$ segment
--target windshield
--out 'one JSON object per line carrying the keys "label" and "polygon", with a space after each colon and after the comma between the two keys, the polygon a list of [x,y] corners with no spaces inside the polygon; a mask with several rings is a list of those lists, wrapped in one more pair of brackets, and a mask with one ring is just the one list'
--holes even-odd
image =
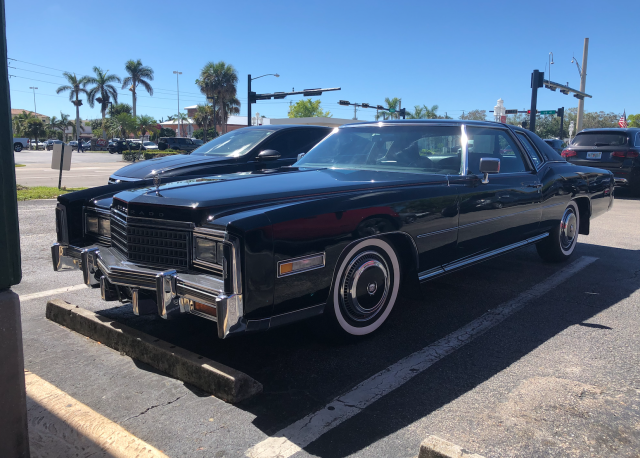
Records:
{"label": "windshield", "polygon": [[572,146],[618,146],[625,145],[627,141],[627,135],[623,133],[611,132],[589,132],[585,133],[578,133],[572,142]]}
{"label": "windshield", "polygon": [[320,167],[375,170],[433,174],[459,174],[461,161],[461,128],[453,126],[370,126],[342,128],[336,129],[294,165],[300,167]]}
{"label": "windshield", "polygon": [[272,134],[273,131],[262,129],[246,129],[242,128],[225,134],[199,147],[192,152],[191,155],[217,156],[236,157],[244,155],[260,142]]}
{"label": "windshield", "polygon": [[151,142],[144,142],[144,146],[156,146],[155,143]]}

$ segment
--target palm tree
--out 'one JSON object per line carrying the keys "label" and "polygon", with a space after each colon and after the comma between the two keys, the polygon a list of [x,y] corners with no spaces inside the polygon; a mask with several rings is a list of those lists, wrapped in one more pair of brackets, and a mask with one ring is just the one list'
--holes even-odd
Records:
{"label": "palm tree", "polygon": [[[75,125],[76,132],[78,132],[80,125],[79,108],[83,102],[80,99],[80,94],[85,94],[88,98],[89,92],[85,89],[89,78],[86,76],[79,78],[74,74],[68,72],[64,72],[63,75],[67,80],[68,84],[58,87],[56,91],[57,95],[63,92],[69,91],[69,100],[76,106],[76,116]],[[89,104],[93,107],[93,103]]]}
{"label": "palm tree", "polygon": [[87,77],[86,84],[95,86],[88,91],[88,102],[92,108],[96,100],[101,105],[103,138],[106,138],[105,121],[107,107],[111,99],[117,104],[117,88],[111,83],[121,83],[121,79],[116,74],[108,74],[108,70],[104,72],[100,67],[94,66],[93,69],[96,77]]}
{"label": "palm tree", "polygon": [[28,120],[25,127],[25,133],[29,135],[30,138],[34,138],[36,142],[36,147],[38,143],[38,139],[47,134],[44,123],[38,118],[34,116],[34,118]]}
{"label": "palm tree", "polygon": [[194,115],[194,120],[199,127],[199,128],[203,129],[204,136],[203,140],[207,143],[207,136],[210,123],[213,121],[214,112],[212,106],[199,104]]}
{"label": "palm tree", "polygon": [[410,119],[437,119],[438,117],[437,113],[436,113],[438,109],[438,105],[434,105],[430,108],[425,105],[420,106],[416,105],[413,113],[409,113],[405,116]]}
{"label": "palm tree", "polygon": [[153,97],[153,89],[147,80],[153,81],[154,77],[154,71],[149,67],[143,65],[140,59],[136,60],[137,61],[131,60],[127,61],[125,65],[125,69],[129,76],[125,77],[122,82],[122,89],[129,85],[132,92],[133,117],[136,118],[136,102],[137,98],[136,93],[137,86],[140,85]]}
{"label": "palm tree", "polygon": [[155,132],[157,129],[157,121],[153,117],[146,115],[142,115],[136,118],[137,126],[138,130],[143,138],[149,131]]}
{"label": "palm tree", "polygon": [[181,112],[177,114],[172,116],[173,120],[173,121],[177,121],[178,125],[178,132],[179,132],[178,136],[184,136],[184,122],[191,124],[190,120],[187,115],[187,114]]}
{"label": "palm tree", "polygon": [[[65,138],[64,139],[66,128],[71,127],[73,133],[73,137],[77,139],[77,132],[76,127],[73,122],[70,121],[70,116],[61,112],[60,113],[60,119],[56,122],[55,127],[56,129],[61,131],[62,135],[62,139],[64,142]],[[81,124],[79,129],[84,130]]]}
{"label": "palm tree", "polygon": [[227,99],[221,104],[222,112],[222,116],[224,117],[223,121],[225,125],[225,134],[227,130],[227,123],[229,115],[238,115],[240,112],[240,102],[237,97],[234,97]]}
{"label": "palm tree", "polygon": [[[219,103],[221,110],[221,118],[225,121],[228,117],[228,110],[238,108],[239,111],[240,104],[236,97],[237,93],[238,74],[236,70],[233,66],[221,61],[216,63],[212,62],[207,63],[201,70],[200,78],[196,82],[202,93],[206,95],[208,99],[213,99],[215,103]],[[214,126],[216,125],[214,116]]]}
{"label": "palm tree", "polygon": [[398,119],[398,112],[397,114],[398,106],[402,99],[395,97],[391,99],[386,96],[385,101],[387,108],[395,110],[394,113],[385,112],[381,112],[376,115],[376,120],[382,118],[383,120],[390,119]]}
{"label": "palm tree", "polygon": [[22,110],[24,111],[20,114],[16,115],[12,120],[14,136],[18,137],[26,134],[26,130],[29,120],[34,119],[38,119],[33,113]]}

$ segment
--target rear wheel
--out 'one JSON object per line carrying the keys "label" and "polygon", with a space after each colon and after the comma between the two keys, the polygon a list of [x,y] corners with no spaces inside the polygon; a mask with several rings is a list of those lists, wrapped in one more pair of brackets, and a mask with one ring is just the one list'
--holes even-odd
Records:
{"label": "rear wheel", "polygon": [[380,239],[368,239],[359,243],[349,251],[341,263],[334,279],[331,297],[327,304],[326,315],[334,335],[344,338],[368,335],[376,330],[385,322],[396,302],[401,278],[400,264],[395,250],[386,242]]}
{"label": "rear wheel", "polygon": [[23,147],[21,143],[15,143],[14,146],[14,151],[17,152],[21,152],[23,148]]}
{"label": "rear wheel", "polygon": [[546,238],[536,244],[537,252],[545,261],[552,262],[561,262],[566,260],[570,257],[574,250],[576,245],[579,232],[579,210],[577,204],[572,200],[567,206],[559,222]]}

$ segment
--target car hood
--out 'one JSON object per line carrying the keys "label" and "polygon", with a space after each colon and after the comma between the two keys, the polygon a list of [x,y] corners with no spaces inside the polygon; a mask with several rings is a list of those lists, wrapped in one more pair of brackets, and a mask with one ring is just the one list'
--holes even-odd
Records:
{"label": "car hood", "polygon": [[[343,193],[358,192],[371,192],[380,189],[429,183],[447,183],[447,176],[364,170],[334,169],[314,169],[287,167],[282,169],[232,174],[172,182],[156,188],[152,186],[131,190],[122,191],[114,196],[114,206],[132,216],[181,220],[197,223],[211,218],[214,214],[234,208],[254,208],[295,200],[324,198]],[[163,206],[163,212],[159,213],[157,206]]]}
{"label": "car hood", "polygon": [[196,170],[199,166],[212,164],[221,165],[231,164],[236,162],[238,158],[232,158],[215,156],[185,155],[176,155],[137,162],[122,168],[115,172],[113,175],[128,178],[136,178],[141,179],[150,177],[157,173],[164,175],[172,175],[187,172],[191,169]]}

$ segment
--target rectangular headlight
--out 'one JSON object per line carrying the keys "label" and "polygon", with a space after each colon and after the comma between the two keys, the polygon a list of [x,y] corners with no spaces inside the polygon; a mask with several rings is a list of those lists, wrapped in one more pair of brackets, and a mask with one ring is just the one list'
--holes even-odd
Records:
{"label": "rectangular headlight", "polygon": [[91,234],[106,237],[110,237],[110,219],[94,216],[86,215],[86,231]]}
{"label": "rectangular headlight", "polygon": [[285,261],[278,262],[278,276],[280,277],[324,267],[325,263],[325,257],[324,253]]}
{"label": "rectangular headlight", "polygon": [[218,260],[217,251],[217,245],[216,241],[210,239],[198,237],[194,237],[195,254],[195,258],[201,261],[213,264],[217,264],[217,258]]}

